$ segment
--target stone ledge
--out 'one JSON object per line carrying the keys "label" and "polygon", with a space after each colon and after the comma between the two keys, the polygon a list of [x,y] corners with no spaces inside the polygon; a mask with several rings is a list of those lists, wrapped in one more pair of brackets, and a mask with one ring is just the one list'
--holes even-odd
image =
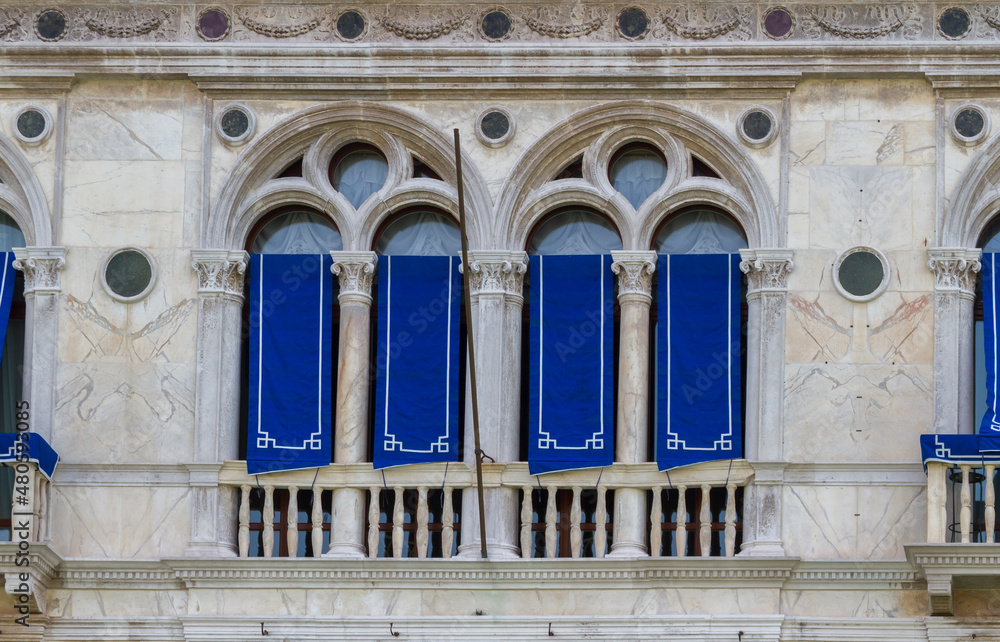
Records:
{"label": "stone ledge", "polygon": [[951,544],[905,544],[907,560],[916,568],[920,569],[926,579],[930,611],[932,615],[951,615],[953,611],[953,594],[956,584],[972,579],[994,581],[1000,586],[1000,544],[971,544],[955,543]]}

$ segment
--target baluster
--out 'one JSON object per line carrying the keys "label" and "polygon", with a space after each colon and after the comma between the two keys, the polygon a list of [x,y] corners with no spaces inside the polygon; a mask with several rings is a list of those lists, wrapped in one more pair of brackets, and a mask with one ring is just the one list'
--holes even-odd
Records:
{"label": "baluster", "polygon": [[582,489],[575,485],[572,489],[573,494],[570,515],[570,536],[571,556],[574,558],[579,558],[581,554],[582,537],[581,522],[581,497]]}
{"label": "baluster", "polygon": [[417,554],[417,558],[426,558],[428,545],[428,519],[429,515],[428,498],[428,488],[425,486],[419,486],[418,491],[417,524],[416,540]]}
{"label": "baluster", "polygon": [[711,548],[711,522],[710,493],[711,487],[704,483],[701,487],[701,508],[699,518],[700,534],[699,532],[701,555],[703,557],[709,557]]}
{"label": "baluster", "polygon": [[971,519],[971,490],[969,480],[971,465],[961,465],[962,476],[960,524],[961,524],[961,543],[970,543]]}
{"label": "baluster", "polygon": [[556,503],[556,499],[557,489],[552,487],[547,488],[548,495],[545,518],[546,522],[545,529],[545,536],[546,558],[554,560],[557,556],[557,537],[556,522],[557,518]]}
{"label": "baluster", "polygon": [[650,545],[650,549],[649,553],[651,557],[657,557],[661,556],[662,544],[662,487],[658,486],[652,488],[653,496],[651,504],[650,519],[651,524],[649,537]]}
{"label": "baluster", "polygon": [[262,519],[263,523],[263,537],[264,557],[269,558],[273,556],[274,531],[273,519],[274,521],[274,506],[273,495],[274,487],[270,485],[264,486],[265,495],[264,510]]}
{"label": "baluster", "polygon": [[736,507],[735,498],[736,486],[735,482],[729,482],[726,487],[726,507],[725,530],[725,557],[733,557],[735,553],[736,525]]}
{"label": "baluster", "polygon": [[42,542],[45,538],[46,514],[47,507],[46,496],[46,481],[43,475],[39,472],[32,470],[36,485],[37,500],[36,521],[36,541]]}
{"label": "baluster", "polygon": [[394,493],[395,497],[394,501],[393,518],[393,558],[401,558],[403,551],[403,526],[404,514],[403,503],[404,489],[400,487],[394,487]]}
{"label": "baluster", "polygon": [[374,486],[370,488],[370,496],[368,514],[368,557],[373,558],[378,558],[378,553],[380,515],[380,507],[379,503],[381,488]]}
{"label": "baluster", "polygon": [[288,551],[288,557],[297,557],[298,547],[298,512],[297,499],[298,488],[295,486],[289,486],[289,499],[286,520],[286,543]]}
{"label": "baluster", "polygon": [[251,487],[248,485],[241,485],[241,498],[239,510],[239,528],[238,535],[239,557],[244,558],[249,557],[249,528],[250,506],[250,495]]}
{"label": "baluster", "polygon": [[927,462],[927,501],[928,505],[927,528],[927,537],[928,543],[944,543],[946,538],[947,519],[946,502],[947,497],[946,484],[946,478],[947,466],[940,462]]}
{"label": "baluster", "polygon": [[995,508],[995,491],[993,479],[995,469],[995,465],[985,465],[985,485],[984,492],[985,514],[985,543],[993,543],[995,532],[995,519],[996,515]]}
{"label": "baluster", "polygon": [[533,515],[532,496],[532,486],[524,486],[522,489],[522,501],[520,519],[520,537],[521,557],[526,559],[531,557],[532,552],[531,547],[532,541],[532,519]]}
{"label": "baluster", "polygon": [[678,499],[675,536],[675,541],[677,557],[686,557],[686,545],[687,541],[686,534],[687,513],[686,504],[686,486],[682,485],[678,487],[679,498]]}
{"label": "baluster", "polygon": [[442,556],[445,558],[451,558],[454,541],[454,514],[452,494],[454,493],[452,488],[444,488],[443,493],[442,522]]}
{"label": "baluster", "polygon": [[322,488],[314,487],[313,491],[313,500],[311,516],[311,539],[313,554],[314,557],[320,557],[323,553],[323,534]]}
{"label": "baluster", "polygon": [[597,503],[595,515],[595,557],[604,559],[607,542],[607,518],[606,495],[607,490],[603,487],[597,487]]}

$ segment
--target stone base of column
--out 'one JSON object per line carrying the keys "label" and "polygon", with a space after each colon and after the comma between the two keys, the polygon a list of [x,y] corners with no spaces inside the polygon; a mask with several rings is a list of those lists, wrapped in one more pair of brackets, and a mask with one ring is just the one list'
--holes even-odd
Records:
{"label": "stone base of column", "polygon": [[[520,551],[516,539],[519,527],[519,512],[518,491],[510,488],[484,488],[484,500],[486,515],[487,551],[489,559],[513,559],[520,558]],[[481,545],[477,489],[473,487],[462,490],[462,542],[458,550],[458,557],[465,559],[481,559]]]}
{"label": "stone base of column", "polygon": [[781,540],[759,540],[752,542],[743,544],[740,550],[737,554],[738,557],[786,557],[785,552]]}
{"label": "stone base of column", "polygon": [[367,492],[361,489],[345,488],[333,490],[332,502],[331,527],[331,535],[329,551],[323,554],[323,558],[359,559],[367,557],[364,542],[364,530]]}
{"label": "stone base of column", "polygon": [[646,491],[639,489],[617,489],[614,494],[614,522],[613,543],[608,558],[625,558],[648,557],[645,529],[646,517]]}
{"label": "stone base of column", "polygon": [[188,547],[185,551],[185,557],[209,558],[230,558],[237,557],[238,553],[234,545],[218,542],[190,542]]}

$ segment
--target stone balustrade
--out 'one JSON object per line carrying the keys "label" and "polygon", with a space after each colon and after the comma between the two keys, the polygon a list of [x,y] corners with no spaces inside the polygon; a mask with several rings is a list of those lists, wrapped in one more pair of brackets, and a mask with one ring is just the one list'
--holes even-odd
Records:
{"label": "stone balustrade", "polygon": [[949,542],[968,543],[995,543],[996,539],[996,519],[995,464],[986,464],[978,467],[971,464],[954,465],[935,461],[927,461],[927,542],[932,544]]}
{"label": "stone balustrade", "polygon": [[[644,534],[650,556],[735,556],[742,509],[742,489],[753,479],[754,469],[743,459],[708,463],[661,473],[653,463],[617,464],[601,469],[589,469],[531,476],[526,463],[484,464],[484,488],[520,491],[519,519],[507,520],[517,526],[521,557],[606,557],[616,527]],[[463,493],[475,488],[475,474],[462,464],[430,464],[374,471],[370,464],[333,464],[318,470],[289,471],[258,477],[247,475],[244,462],[227,462],[219,473],[220,486],[239,489],[238,556],[332,556],[328,547],[336,513],[331,511],[333,491],[346,488],[367,494],[366,524],[350,525],[366,532],[366,557],[452,557],[463,529],[460,507]],[[647,498],[636,511],[612,511],[615,494],[627,489]],[[463,525],[469,533],[479,525],[470,520]],[[626,557],[612,552],[608,557]],[[609,521],[613,513],[618,524]]]}

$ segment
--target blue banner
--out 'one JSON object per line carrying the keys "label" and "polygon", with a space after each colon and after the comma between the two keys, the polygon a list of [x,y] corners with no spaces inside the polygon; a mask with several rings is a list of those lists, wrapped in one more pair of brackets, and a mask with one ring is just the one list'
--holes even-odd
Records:
{"label": "blue banner", "polygon": [[679,254],[658,256],[658,272],[656,453],[660,470],[708,461],[742,457],[742,419],[740,385],[740,323],[741,277],[738,254]]}
{"label": "blue banner", "polygon": [[379,256],[378,272],[378,316],[376,352],[375,429],[373,462],[376,469],[407,464],[458,461],[459,402],[460,388],[459,369],[462,283],[458,256],[397,256]]}
{"label": "blue banner", "polygon": [[982,255],[982,285],[986,378],[986,402],[987,408],[979,427],[979,434],[991,434],[1000,436],[1000,413],[997,408],[998,386],[998,361],[1000,354],[998,347],[998,286],[1000,281],[996,262],[997,254],[987,253]]}
{"label": "blue banner", "polygon": [[247,467],[250,474],[326,466],[331,462],[334,339],[333,335],[334,277],[331,272],[332,258],[328,255],[292,255],[265,254],[251,256],[250,296],[249,420],[247,446]]}
{"label": "blue banner", "polygon": [[0,258],[2,258],[3,267],[0,271],[0,353],[3,349],[13,296],[17,271],[12,265],[15,259],[14,252],[7,252],[5,253],[0,253]]}
{"label": "blue banner", "polygon": [[39,470],[47,479],[51,480],[60,458],[56,452],[40,435],[29,432],[18,432],[14,433],[0,433],[0,462],[7,463],[12,463],[28,461],[36,463]]}
{"label": "blue banner", "polygon": [[533,474],[609,465],[613,463],[614,323],[614,286],[610,255],[571,256],[567,255],[535,255],[530,257],[530,362],[529,441],[529,472]]}
{"label": "blue banner", "polygon": [[1000,439],[994,436],[987,436],[967,434],[925,434],[920,436],[920,440],[922,460],[925,468],[929,461],[940,462],[951,465],[964,465],[981,466],[987,464],[1000,464]]}

